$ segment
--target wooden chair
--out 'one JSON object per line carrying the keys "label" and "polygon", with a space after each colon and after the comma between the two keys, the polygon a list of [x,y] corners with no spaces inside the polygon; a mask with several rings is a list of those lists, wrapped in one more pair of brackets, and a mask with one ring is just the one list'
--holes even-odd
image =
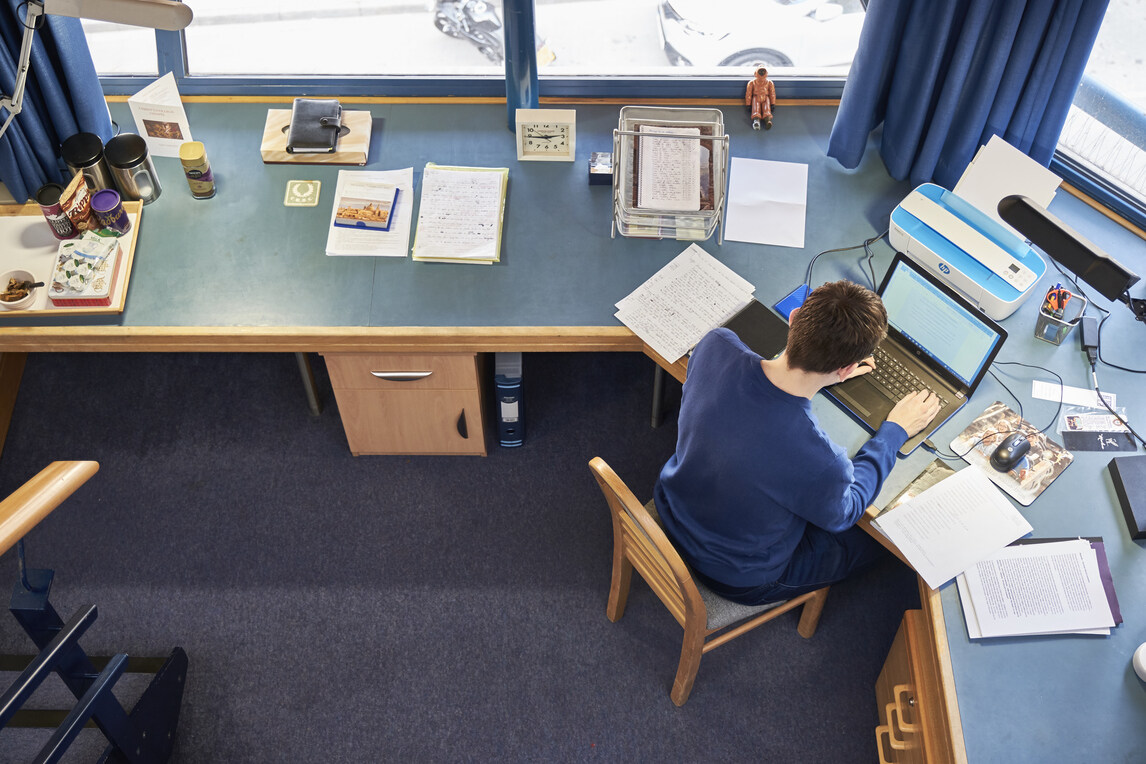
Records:
{"label": "wooden chair", "polygon": [[757,606],[745,606],[722,598],[697,581],[663,531],[652,500],[643,507],[625,484],[602,458],[596,457],[589,463],[610,507],[614,532],[612,578],[607,609],[607,617],[615,623],[623,615],[630,587],[632,570],[636,569],[684,629],[680,661],[670,697],[677,706],[682,706],[690,694],[703,654],[803,604],[797,632],[806,639],[814,635],[828,592],[825,587],[784,602]]}

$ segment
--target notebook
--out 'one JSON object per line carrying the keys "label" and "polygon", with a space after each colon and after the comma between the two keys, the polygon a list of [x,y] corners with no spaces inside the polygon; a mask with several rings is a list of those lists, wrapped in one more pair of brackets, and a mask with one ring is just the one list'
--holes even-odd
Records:
{"label": "notebook", "polygon": [[938,414],[924,430],[908,440],[899,452],[905,457],[964,405],[978,386],[1006,339],[1006,331],[946,285],[902,253],[897,253],[878,290],[888,314],[888,335],[876,350],[876,370],[823,389],[825,394],[872,432],[878,428],[897,401],[907,393],[925,386],[939,395],[943,403]]}

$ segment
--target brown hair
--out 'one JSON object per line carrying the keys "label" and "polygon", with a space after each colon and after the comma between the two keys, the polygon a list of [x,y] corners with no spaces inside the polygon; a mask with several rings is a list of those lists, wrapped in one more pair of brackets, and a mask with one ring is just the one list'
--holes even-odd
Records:
{"label": "brown hair", "polygon": [[887,313],[878,295],[866,288],[848,281],[842,280],[818,287],[809,294],[803,305],[792,317],[786,351],[788,367],[815,373],[830,373],[870,356],[887,332]]}

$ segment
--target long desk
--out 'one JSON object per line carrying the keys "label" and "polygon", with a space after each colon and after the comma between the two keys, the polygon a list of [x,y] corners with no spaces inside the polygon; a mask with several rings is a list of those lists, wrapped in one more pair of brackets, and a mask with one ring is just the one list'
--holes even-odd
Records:
{"label": "long desk", "polygon": [[[219,181],[215,199],[192,200],[176,159],[155,158],[164,193],[145,209],[125,313],[95,320],[0,316],[0,359],[30,352],[113,351],[451,352],[645,350],[642,342],[613,318],[613,305],[686,247],[683,241],[610,238],[611,189],[587,184],[588,153],[609,150],[620,105],[578,105],[576,163],[518,163],[504,104],[346,104],[374,114],[369,169],[415,168],[415,197],[426,162],[511,168],[501,263],[491,266],[416,263],[408,259],[325,257],[324,249],[338,168],[315,165],[263,165],[258,149],[267,110],[282,103],[187,103],[195,139],[204,141]],[[1146,638],[1140,614],[1146,612],[1146,556],[1126,534],[1100,454],[1082,455],[1025,514],[1040,535],[1103,535],[1126,620],[1111,636],[968,641],[954,589],[923,593],[923,607],[946,700],[944,733],[955,760],[1109,760],[1146,747],[1146,690],[1128,669],[1131,651]],[[886,229],[890,211],[911,187],[889,178],[873,149],[858,170],[846,171],[824,156],[835,107],[781,104],[772,131],[753,133],[741,105],[723,105],[733,156],[808,163],[807,233],[804,250],[710,240],[704,248],[756,286],[758,299],[770,305],[803,280],[807,262],[816,251],[857,244]],[[1004,323],[1012,335],[1001,357],[1053,367],[1070,385],[1088,386],[1088,371],[1074,341],[1058,348],[1032,339],[1037,303],[1032,300]],[[1052,211],[1140,273],[1146,273],[1146,247],[1140,239],[1061,190]],[[1146,331],[1119,305],[1103,336],[1105,357],[1143,366]],[[1001,375],[1022,399],[1027,418],[1041,425],[1054,414],[1054,404],[1030,401],[1030,379],[1040,373],[1012,367]],[[822,257],[812,278],[867,280],[860,250]],[[1140,378],[1102,367],[1100,379],[1142,424]],[[991,401],[1010,397],[990,378],[960,415],[939,431],[936,442],[946,443]],[[855,449],[867,436],[827,401],[816,400],[816,412],[840,443]],[[321,180],[321,203],[312,209],[282,206],[289,179]],[[920,450],[896,468],[884,494],[898,490],[932,458]],[[877,275],[890,262],[890,247],[875,246]],[[133,124],[126,104],[110,107],[119,125]]]}

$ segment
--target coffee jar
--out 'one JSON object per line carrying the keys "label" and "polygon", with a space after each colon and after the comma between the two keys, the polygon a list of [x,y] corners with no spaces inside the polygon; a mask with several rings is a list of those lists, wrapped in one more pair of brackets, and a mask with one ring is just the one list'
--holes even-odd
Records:
{"label": "coffee jar", "polygon": [[89,189],[94,192],[106,188],[115,188],[115,184],[108,166],[104,159],[104,145],[102,139],[94,133],[79,132],[65,139],[61,145],[61,155],[65,163],[73,175],[77,172],[82,173]]}
{"label": "coffee jar", "polygon": [[104,145],[104,156],[117,186],[121,197],[125,200],[140,200],[146,205],[159,197],[161,192],[160,181],[148,152],[146,142],[140,135],[125,133],[112,138]]}

